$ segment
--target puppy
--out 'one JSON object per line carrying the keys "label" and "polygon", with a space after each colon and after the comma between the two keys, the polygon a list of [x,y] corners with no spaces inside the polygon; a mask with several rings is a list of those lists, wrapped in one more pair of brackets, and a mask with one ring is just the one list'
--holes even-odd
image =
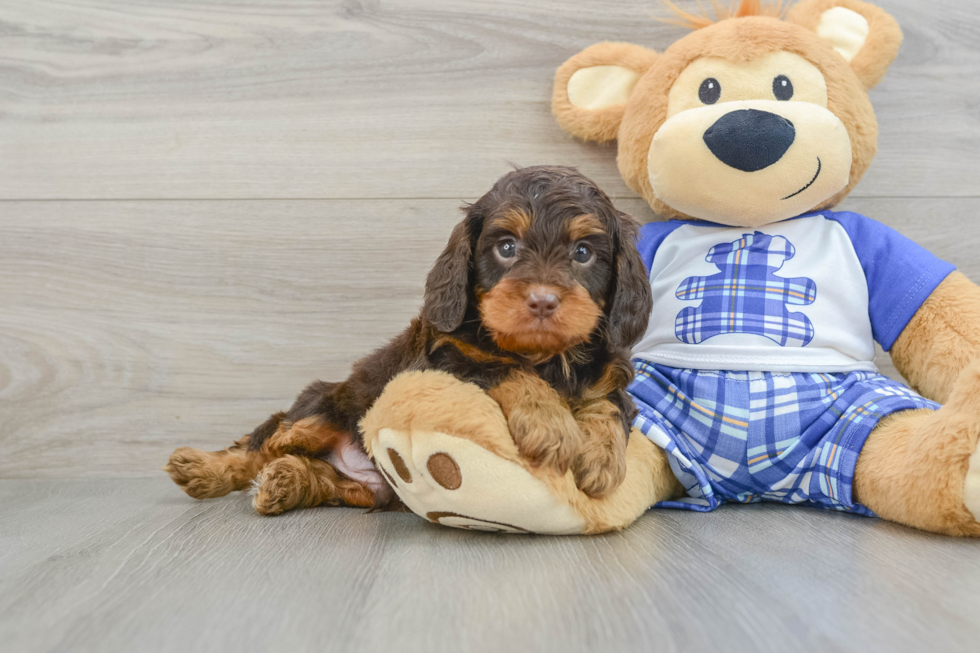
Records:
{"label": "puppy", "polygon": [[637,226],[632,218],[617,211],[601,189],[572,168],[543,166],[519,169],[502,177],[488,193],[468,207],[427,278],[421,315],[390,343],[355,363],[349,379],[338,383],[314,382],[301,393],[289,411],[277,413],[225,451],[211,452],[179,448],[164,469],[193,498],[208,498],[247,488],[256,479],[255,507],[261,514],[277,514],[289,509],[326,504],[390,509],[398,504],[396,496],[364,451],[358,424],[392,378],[404,370],[438,369],[478,385],[500,404],[519,450],[534,464],[549,466],[564,474],[570,468],[579,488],[591,497],[602,497],[619,485],[625,476],[625,449],[635,408],[625,389],[633,376],[628,350],[644,333],[653,302],[647,276],[635,245]]}

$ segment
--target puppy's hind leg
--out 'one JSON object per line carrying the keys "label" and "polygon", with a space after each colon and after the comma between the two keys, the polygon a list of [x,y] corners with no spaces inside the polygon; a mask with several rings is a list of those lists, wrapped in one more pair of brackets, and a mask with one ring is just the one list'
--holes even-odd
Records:
{"label": "puppy's hind leg", "polygon": [[233,491],[246,489],[264,465],[274,457],[265,446],[256,451],[249,448],[249,441],[257,436],[264,440],[268,438],[267,431],[274,432],[278,430],[285,415],[277,412],[251,434],[240,439],[227,449],[211,452],[185,447],[175,450],[163,470],[169,474],[172,480],[190,496],[197,499],[221,497]]}
{"label": "puppy's hind leg", "polygon": [[[361,447],[347,432],[334,429],[319,418],[313,417],[297,422],[289,428],[282,428],[269,439],[266,446],[276,457],[262,469],[254,484],[253,504],[257,512],[264,515],[276,515],[291,509],[341,505],[369,508],[387,504],[393,494],[389,487]],[[316,456],[329,456],[328,461]]]}
{"label": "puppy's hind leg", "polygon": [[272,461],[264,467],[256,480],[253,498],[253,505],[259,514],[270,516],[280,514],[288,510],[326,505],[334,506],[343,505],[368,508],[375,507],[375,494],[364,485],[341,475],[333,466],[322,460],[293,455],[286,455]]}

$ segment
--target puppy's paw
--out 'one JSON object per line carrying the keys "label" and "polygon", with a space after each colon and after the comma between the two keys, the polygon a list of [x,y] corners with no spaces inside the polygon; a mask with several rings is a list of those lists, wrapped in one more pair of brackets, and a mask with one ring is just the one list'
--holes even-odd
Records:
{"label": "puppy's paw", "polygon": [[190,496],[197,499],[211,498],[225,496],[234,489],[234,483],[227,473],[225,467],[216,460],[218,453],[207,452],[187,447],[182,447],[174,451],[164,469],[170,476],[172,480]]}
{"label": "puppy's paw", "polygon": [[624,481],[626,474],[626,447],[618,442],[587,442],[583,450],[576,459],[573,468],[576,484],[581,491],[592,498],[602,498],[617,488]]}
{"label": "puppy's paw", "polygon": [[508,416],[508,423],[513,438],[521,454],[535,466],[544,466],[552,468],[563,474],[572,467],[582,443],[583,435],[576,421],[569,411],[562,406],[548,407],[542,406],[533,412],[519,412]]}
{"label": "puppy's paw", "polygon": [[308,494],[310,482],[308,471],[301,461],[294,456],[285,456],[271,461],[264,467],[255,481],[252,498],[253,507],[259,514],[267,516],[278,515],[303,503]]}

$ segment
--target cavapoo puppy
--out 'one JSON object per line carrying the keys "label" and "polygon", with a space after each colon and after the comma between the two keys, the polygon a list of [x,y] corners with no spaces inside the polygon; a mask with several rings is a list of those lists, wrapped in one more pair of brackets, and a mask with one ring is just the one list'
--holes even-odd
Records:
{"label": "cavapoo puppy", "polygon": [[357,362],[345,382],[312,382],[287,412],[278,412],[226,450],[210,453],[183,447],[174,452],[164,470],[193,498],[217,497],[256,484],[255,507],[261,514],[277,514],[289,509],[326,504],[386,508],[398,505],[393,491],[364,451],[358,424],[392,378],[406,370],[438,369],[479,386],[500,404],[518,448],[533,464],[551,466],[564,474],[570,468],[581,491],[600,498],[618,486],[625,476],[625,452],[630,425],[636,411],[625,389],[634,375],[628,351],[645,331],[652,300],[647,276],[635,244],[637,225],[631,217],[617,211],[601,189],[572,168],[542,166],[519,169],[502,177],[487,194],[468,207],[428,276],[421,315],[388,344]]}

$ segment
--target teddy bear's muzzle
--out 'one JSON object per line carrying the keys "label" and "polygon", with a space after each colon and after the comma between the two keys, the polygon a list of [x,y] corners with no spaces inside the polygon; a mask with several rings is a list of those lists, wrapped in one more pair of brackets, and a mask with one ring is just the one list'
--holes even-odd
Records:
{"label": "teddy bear's muzzle", "polygon": [[780,160],[795,140],[796,131],[791,121],[774,113],[752,109],[740,109],[725,114],[709,127],[703,135],[703,140],[713,154],[723,163],[740,171],[753,172],[769,167]]}

